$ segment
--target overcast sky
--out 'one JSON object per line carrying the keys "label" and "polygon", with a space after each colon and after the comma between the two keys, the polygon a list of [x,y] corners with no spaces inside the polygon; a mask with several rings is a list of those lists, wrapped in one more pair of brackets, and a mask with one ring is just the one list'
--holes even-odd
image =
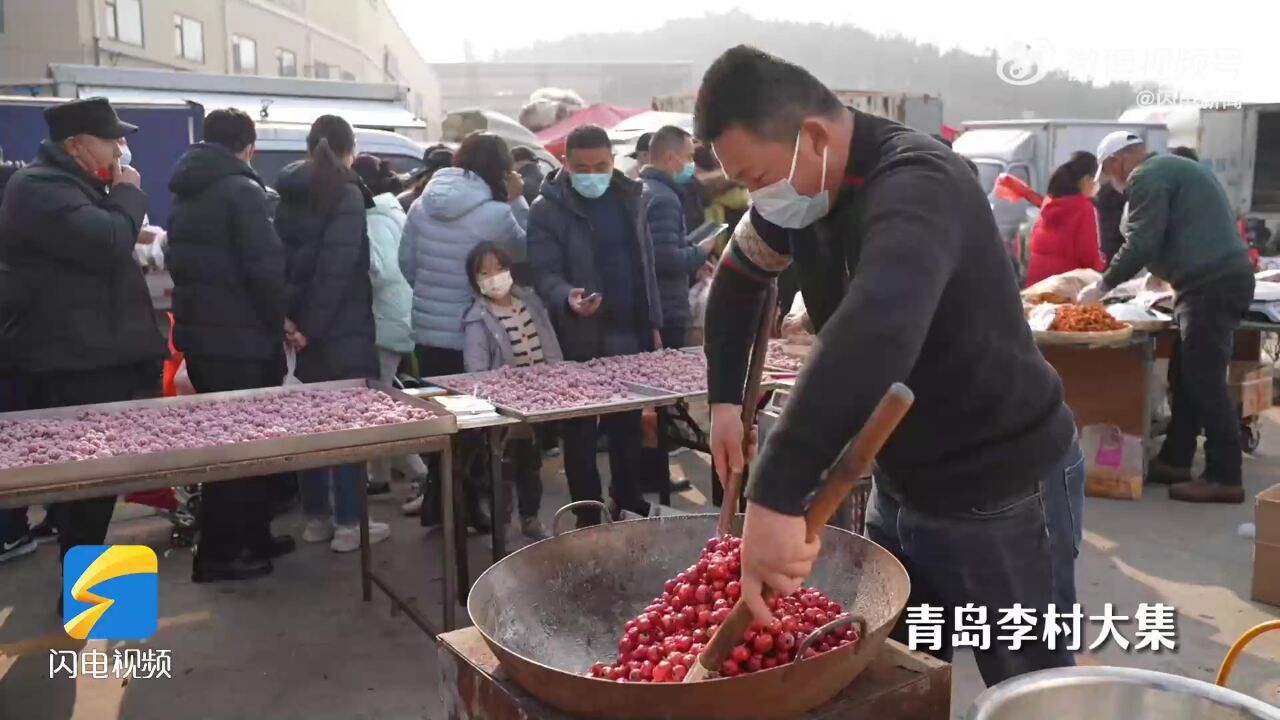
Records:
{"label": "overcast sky", "polygon": [[473,20],[441,14],[438,3],[425,0],[388,0],[428,62],[462,62],[467,40],[476,60],[490,60],[494,51],[527,46],[536,39],[553,40],[577,33],[651,29],[668,20],[737,8],[759,18],[855,25],[877,34],[893,34],[976,52],[1028,44],[1047,46],[1049,63],[1077,75],[1102,81],[1148,78],[1175,85],[1188,94],[1280,101],[1280,49],[1275,45],[1280,29],[1280,3],[1275,0],[1218,0],[1195,4],[1194,14],[1174,13],[1173,7],[1189,7],[1192,3],[1155,0],[1068,0],[1059,3],[1040,0],[916,0],[901,2],[833,0],[806,2],[770,0],[646,0],[635,4],[594,0],[520,0],[509,5],[485,3],[463,13],[484,13]]}

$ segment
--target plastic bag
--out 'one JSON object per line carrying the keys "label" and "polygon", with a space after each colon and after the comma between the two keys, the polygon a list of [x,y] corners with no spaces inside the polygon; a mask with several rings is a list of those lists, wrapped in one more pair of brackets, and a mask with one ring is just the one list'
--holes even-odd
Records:
{"label": "plastic bag", "polygon": [[173,380],[173,387],[176,396],[184,396],[197,394],[189,377],[185,359],[183,359]]}
{"label": "plastic bag", "polygon": [[286,372],[281,385],[286,386],[299,385],[303,384],[296,376],[296,352],[290,348],[286,348]]}
{"label": "plastic bag", "polygon": [[1080,443],[1086,465],[1086,478],[1085,491],[1088,496],[1121,499],[1137,499],[1141,498],[1145,464],[1145,456],[1142,439],[1122,433],[1118,427],[1113,425],[1096,424],[1087,426],[1081,432]]}
{"label": "plastic bag", "polygon": [[1023,297],[1040,295],[1050,293],[1073,299],[1077,296],[1083,288],[1101,279],[1101,274],[1092,269],[1082,268],[1045,278],[1022,291]]}

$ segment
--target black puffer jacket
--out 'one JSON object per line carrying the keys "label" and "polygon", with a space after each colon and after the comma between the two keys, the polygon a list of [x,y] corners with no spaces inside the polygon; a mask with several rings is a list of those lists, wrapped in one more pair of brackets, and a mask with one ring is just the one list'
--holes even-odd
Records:
{"label": "black puffer jacket", "polygon": [[1103,256],[1108,264],[1125,242],[1120,226],[1127,199],[1125,194],[1118,191],[1108,183],[1103,183],[1099,188],[1094,198],[1094,203],[1098,213],[1100,236],[1100,246]]}
{"label": "black puffer jacket", "polygon": [[12,175],[0,207],[0,268],[4,270],[3,292],[0,296],[0,334],[17,370],[28,372],[72,372],[124,366],[164,358],[166,348],[154,318],[149,289],[132,253],[147,208],[147,198],[139,188],[124,183],[108,191],[105,183],[83,171],[58,144],[44,141],[33,164]]}
{"label": "black puffer jacket", "polygon": [[372,311],[372,290],[369,275],[370,251],[366,228],[366,208],[372,206],[372,199],[353,174],[340,201],[322,213],[312,209],[309,194],[313,173],[310,161],[299,161],[284,168],[276,185],[281,197],[274,224],[285,247],[286,287],[286,313],[308,340],[308,347],[298,354],[296,377],[305,382],[379,377],[379,368],[375,346],[375,326]]}
{"label": "black puffer jacket", "polygon": [[170,222],[168,260],[173,282],[174,344],[185,353],[196,356],[249,359],[271,359],[282,353],[285,291],[284,250],[270,219],[267,196],[262,181],[250,166],[221,145],[201,143],[191,147],[178,162],[168,188],[176,195]]}
{"label": "black puffer jacket", "polygon": [[689,299],[690,277],[706,261],[709,254],[688,242],[684,203],[685,193],[665,171],[652,167],[646,167],[640,172],[643,185],[642,206],[652,240],[655,272],[660,296],[663,320],[665,327],[683,327],[690,323],[692,314]]}

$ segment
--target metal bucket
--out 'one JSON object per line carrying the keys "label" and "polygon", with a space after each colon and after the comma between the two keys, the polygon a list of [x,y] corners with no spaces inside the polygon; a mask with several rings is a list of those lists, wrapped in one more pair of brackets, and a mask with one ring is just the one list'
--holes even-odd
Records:
{"label": "metal bucket", "polygon": [[1074,667],[1045,670],[1009,679],[989,689],[980,696],[966,716],[966,720],[1039,720],[1045,718],[1062,720],[1280,720],[1280,708],[1229,689],[1189,678],[1148,670],[1113,667]]}

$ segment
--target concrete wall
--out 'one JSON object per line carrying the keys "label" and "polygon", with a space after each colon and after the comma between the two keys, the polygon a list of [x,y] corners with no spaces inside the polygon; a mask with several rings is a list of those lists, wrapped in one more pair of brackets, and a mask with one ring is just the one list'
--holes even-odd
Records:
{"label": "concrete wall", "polygon": [[95,0],[10,0],[4,3],[3,32],[0,32],[0,78],[9,83],[41,81],[46,77],[48,64],[56,62],[69,63],[92,62],[92,46],[84,44],[81,34],[81,24],[77,19],[80,15],[89,16],[88,4]]}
{"label": "concrete wall", "polygon": [[[410,88],[409,109],[419,114],[438,132],[441,110],[439,82],[398,24],[384,0],[142,0],[143,45],[139,46],[105,37],[105,0],[6,0],[4,7],[4,32],[0,34],[0,85],[45,80],[49,63],[84,63],[118,67],[165,68],[231,75],[233,71],[232,35],[241,35],[256,42],[257,75],[272,77],[278,74],[276,51],[280,47],[295,53],[298,77],[314,77],[316,62],[331,66],[330,80],[342,80],[345,72],[358,82],[395,82]],[[174,35],[174,15],[180,15],[202,22],[204,61],[190,61],[178,56]],[[393,80],[383,69],[388,48],[396,59],[397,71]]]}

